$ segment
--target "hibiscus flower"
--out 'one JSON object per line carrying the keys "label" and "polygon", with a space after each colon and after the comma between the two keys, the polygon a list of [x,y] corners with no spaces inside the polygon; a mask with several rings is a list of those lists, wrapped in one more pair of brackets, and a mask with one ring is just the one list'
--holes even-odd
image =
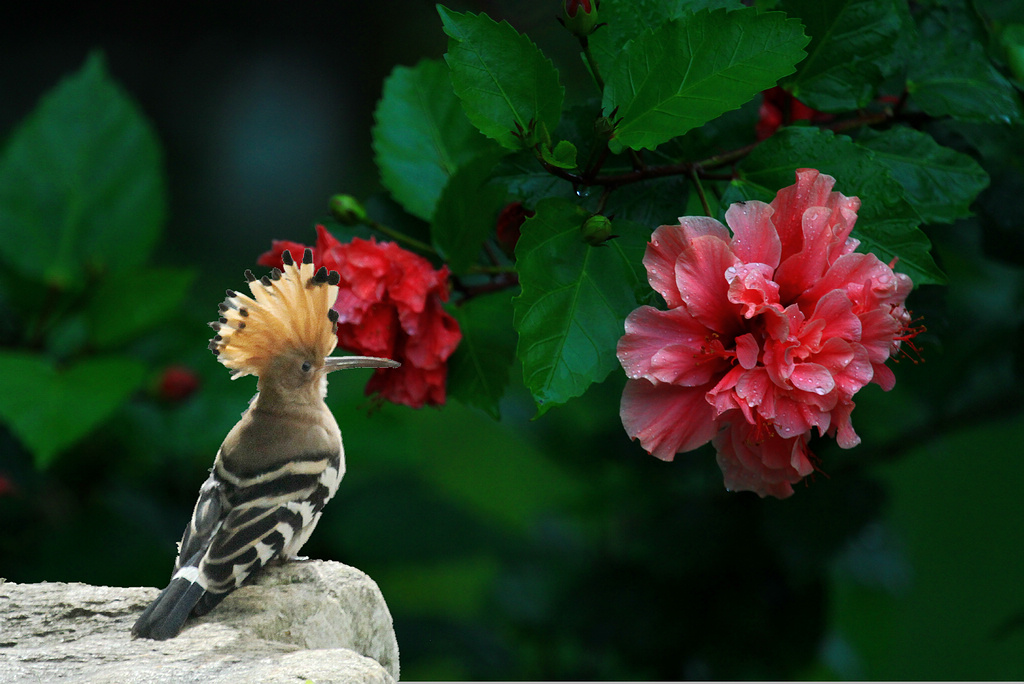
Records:
{"label": "hibiscus flower", "polygon": [[795,185],[782,189],[770,204],[754,201],[731,205],[725,217],[732,233],[714,218],[684,216],[676,226],[660,226],[653,234],[644,258],[650,284],[666,300],[667,311],[644,305],[630,314],[616,352],[628,377],[620,412],[626,432],[654,456],[665,460],[713,441],[727,488],[783,498],[793,494],[792,485],[814,471],[816,458],[807,448],[812,429],[835,438],[843,449],[860,443],[851,423],[854,394],[872,381],[889,391],[896,379],[885,363],[898,350],[911,316],[903,304],[912,287],[911,280],[871,254],[855,252],[860,242],[850,237],[861,201],[832,191],[835,179],[812,169],[799,169]]}
{"label": "hibiscus flower", "polygon": [[[447,360],[462,339],[458,323],[444,309],[442,303],[448,299],[448,267],[435,270],[427,260],[404,249],[395,243],[355,238],[349,243],[341,243],[322,226],[317,226],[318,238],[313,252],[315,269],[323,266],[340,274],[339,294],[333,309],[339,312],[338,333],[339,346],[357,354],[393,358],[403,365],[386,373],[375,371],[366,387],[366,395],[376,395],[385,400],[418,408],[425,404],[442,405],[446,399]],[[289,249],[294,259],[300,259],[305,246],[294,242],[274,241],[271,250],[261,256],[257,263],[280,268],[282,251]]]}

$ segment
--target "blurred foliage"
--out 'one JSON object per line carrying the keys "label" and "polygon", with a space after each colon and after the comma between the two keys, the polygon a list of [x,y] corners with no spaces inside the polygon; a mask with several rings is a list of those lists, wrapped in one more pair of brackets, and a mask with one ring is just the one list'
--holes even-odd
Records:
{"label": "blurred foliage", "polygon": [[[628,442],[616,412],[624,378],[617,372],[534,421],[538,383],[527,384],[515,359],[510,292],[475,298],[457,312],[471,342],[452,366],[454,401],[438,412],[387,405],[368,412],[359,371],[334,381],[328,401],[345,433],[349,472],[304,553],[360,566],[380,584],[394,617],[408,679],[790,679],[1024,679],[1024,608],[1019,445],[1024,436],[1024,126],[1009,122],[1019,101],[1022,11],[1017,3],[921,2],[911,18],[898,1],[858,0],[842,7],[876,29],[831,46],[813,27],[851,27],[810,2],[766,2],[802,19],[812,40],[806,50],[833,59],[797,68],[787,87],[824,111],[851,106],[905,74],[916,105],[906,123],[851,138],[799,127],[775,137],[777,167],[765,162],[772,148],[746,158],[711,209],[761,193],[799,164],[866,168],[862,191],[885,197],[895,179],[906,191],[886,200],[892,214],[863,217],[884,232],[920,216],[948,286],[921,286],[908,302],[927,330],[916,339],[921,354],[899,360],[894,391],[862,391],[854,421],[864,442],[850,452],[816,442],[825,469],[785,502],[726,492],[709,448],[662,463]],[[0,578],[162,586],[206,468],[255,389],[250,378],[233,382],[205,348],[216,302],[267,245],[240,229],[210,243],[246,246],[220,256],[198,248],[187,211],[167,213],[192,172],[156,140],[165,133],[108,73],[132,72],[130,53],[113,50],[109,70],[99,53],[68,58],[66,76],[4,132],[0,174]],[[413,216],[380,196],[365,204],[376,220],[423,239],[438,212],[475,221],[444,187],[473,180],[458,173],[471,159],[500,152],[458,117],[453,94],[433,89],[414,118],[391,97],[440,78],[439,61],[398,69],[385,83],[380,115],[426,133],[441,132],[438,157],[412,169],[393,165],[401,140],[379,119],[372,140],[385,187]],[[506,155],[493,174],[520,199],[549,197],[534,226],[571,210],[572,184],[538,171],[531,154]],[[700,205],[679,179],[665,178],[617,191],[626,220],[653,227],[666,214],[701,213]],[[753,130],[757,107],[745,106],[664,146],[697,159]],[[623,38],[666,3],[641,2],[632,14],[606,1],[601,19],[630,27],[594,34],[597,64],[634,59]],[[555,140],[581,140],[593,111],[577,106],[556,121],[546,109],[521,115],[546,120]],[[506,31],[500,24],[450,11],[444,30]],[[171,367],[193,373],[198,389],[184,395],[166,388]],[[509,5],[504,16],[547,26],[555,13]],[[625,239],[602,255],[614,269],[638,248]],[[462,233],[434,239],[445,253],[468,239]],[[366,230],[331,225],[339,239]],[[575,158],[587,161],[595,151],[579,143]],[[553,35],[538,29],[538,43],[547,50]],[[569,163],[555,145],[546,160]],[[565,77],[566,98],[576,97],[572,78]],[[534,250],[526,228],[523,261]],[[886,45],[907,61],[890,63]],[[313,232],[277,236],[310,241]],[[559,276],[534,267],[538,280]],[[892,37],[931,46],[923,51]]]}

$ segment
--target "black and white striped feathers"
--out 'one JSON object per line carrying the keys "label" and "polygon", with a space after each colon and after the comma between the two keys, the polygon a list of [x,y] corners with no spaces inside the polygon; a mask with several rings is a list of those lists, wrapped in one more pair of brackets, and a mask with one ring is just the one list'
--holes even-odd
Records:
{"label": "black and white striped feathers", "polygon": [[345,368],[396,367],[395,361],[370,357],[325,357],[335,346],[333,302],[337,294],[337,273],[314,273],[309,249],[300,268],[286,255],[285,270],[258,282],[247,272],[254,299],[230,291],[222,310],[219,332],[211,346],[235,377],[251,373],[258,375],[258,392],[219,449],[209,477],[201,487],[192,518],[183,535],[170,583],[139,617],[131,632],[134,637],[165,639],[177,636],[188,617],[206,614],[233,590],[243,585],[271,561],[294,558],[314,529],[328,500],[335,495],[346,468],[340,430],[325,402],[327,372]]}

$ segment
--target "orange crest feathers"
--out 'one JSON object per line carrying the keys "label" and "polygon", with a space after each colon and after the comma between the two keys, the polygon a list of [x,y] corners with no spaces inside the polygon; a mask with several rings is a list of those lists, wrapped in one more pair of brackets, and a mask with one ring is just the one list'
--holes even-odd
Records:
{"label": "orange crest feathers", "polygon": [[223,365],[232,370],[232,379],[253,373],[259,376],[270,360],[289,350],[298,350],[321,359],[327,357],[335,349],[338,313],[331,309],[338,295],[340,275],[323,267],[314,273],[311,250],[306,248],[301,266],[296,265],[289,251],[282,252],[284,271],[274,268],[268,276],[258,279],[248,269],[245,273],[253,297],[227,290],[227,299],[219,306],[221,317],[210,325],[217,333],[209,346]]}

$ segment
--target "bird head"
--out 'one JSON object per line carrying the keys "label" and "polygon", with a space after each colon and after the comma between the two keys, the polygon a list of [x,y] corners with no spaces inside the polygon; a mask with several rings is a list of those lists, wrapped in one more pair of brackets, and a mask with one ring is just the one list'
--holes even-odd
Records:
{"label": "bird head", "polygon": [[223,365],[232,370],[232,379],[251,374],[259,376],[261,388],[274,389],[287,393],[300,393],[305,388],[319,388],[322,397],[327,373],[338,369],[396,367],[399,363],[388,359],[360,356],[330,357],[336,345],[338,314],[332,307],[338,295],[339,274],[322,267],[314,272],[312,250],[306,248],[300,265],[296,265],[289,251],[282,252],[283,270],[274,268],[269,275],[258,279],[248,269],[245,274],[252,297],[227,289],[227,299],[219,305],[220,319],[210,324],[217,333],[209,345]]}

